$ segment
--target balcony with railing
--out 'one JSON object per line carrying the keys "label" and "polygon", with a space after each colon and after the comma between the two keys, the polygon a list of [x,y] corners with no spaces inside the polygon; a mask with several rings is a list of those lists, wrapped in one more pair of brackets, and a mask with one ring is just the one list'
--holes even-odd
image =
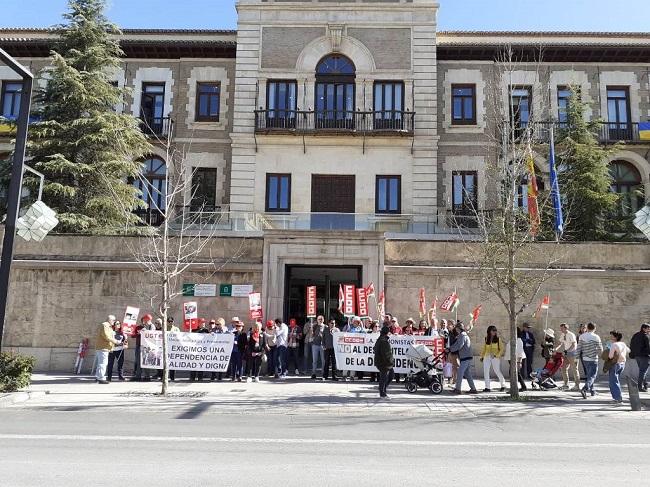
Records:
{"label": "balcony with railing", "polygon": [[380,111],[315,110],[267,110],[261,109],[255,111],[255,132],[261,134],[301,134],[338,135],[342,134],[359,135],[384,135],[413,136],[415,112],[390,110]]}
{"label": "balcony with railing", "polygon": [[156,138],[169,136],[172,132],[174,121],[169,117],[140,117],[140,127],[143,133],[149,137],[153,137]]}
{"label": "balcony with railing", "polygon": [[179,207],[170,218],[170,227],[172,231],[204,234],[208,232],[226,232],[261,233],[268,230],[305,231],[325,232],[334,231],[366,231],[381,232],[390,235],[413,235],[430,236],[437,239],[455,239],[464,236],[476,236],[479,232],[479,219],[489,218],[488,212],[481,212],[481,216],[471,215],[463,215],[443,210],[433,215],[354,213],[320,213],[316,212],[268,213],[230,211],[228,207],[218,208],[211,210],[204,209],[198,212],[189,207]]}
{"label": "balcony with railing", "polygon": [[[605,144],[625,143],[626,144],[650,144],[650,137],[644,129],[647,124],[643,123],[629,123],[607,122],[600,121],[596,123],[596,129],[595,133],[600,143]],[[550,140],[550,129],[553,128],[557,140],[557,135],[571,129],[566,122],[549,121],[532,123],[532,136],[535,141],[539,143],[548,143]],[[526,127],[522,127],[517,129],[522,136],[526,132]]]}

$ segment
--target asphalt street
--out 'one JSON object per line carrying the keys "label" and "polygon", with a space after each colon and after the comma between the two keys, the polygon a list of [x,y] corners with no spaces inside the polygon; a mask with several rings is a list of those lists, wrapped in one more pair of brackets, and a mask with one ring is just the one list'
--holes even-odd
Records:
{"label": "asphalt street", "polygon": [[373,486],[430,485],[483,486],[649,485],[647,459],[650,452],[648,420],[646,414],[627,412],[613,416],[592,411],[583,415],[537,415],[530,411],[506,416],[486,414],[473,416],[447,414],[404,416],[382,412],[378,414],[283,414],[279,409],[242,413],[214,408],[197,408],[194,404],[171,409],[91,406],[70,410],[22,407],[0,408],[0,483],[3,487],[84,486],[298,486]]}

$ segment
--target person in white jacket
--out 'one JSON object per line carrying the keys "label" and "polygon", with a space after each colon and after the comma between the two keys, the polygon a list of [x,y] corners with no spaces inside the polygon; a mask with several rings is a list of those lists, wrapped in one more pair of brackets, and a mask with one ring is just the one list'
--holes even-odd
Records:
{"label": "person in white jacket", "polygon": [[[516,348],[515,353],[517,361],[516,365],[519,384],[520,386],[519,391],[522,392],[528,390],[522,374],[523,366],[525,365],[526,355],[525,355],[521,329],[517,326],[517,331]],[[510,363],[511,355],[511,346],[509,341],[506,346],[505,357]],[[512,364],[509,365],[512,367]]]}

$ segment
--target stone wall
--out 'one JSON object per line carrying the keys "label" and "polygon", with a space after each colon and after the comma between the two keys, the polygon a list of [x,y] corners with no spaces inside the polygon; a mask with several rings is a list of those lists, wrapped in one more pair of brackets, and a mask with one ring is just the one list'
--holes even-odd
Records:
{"label": "stone wall", "polygon": [[[545,314],[537,319],[531,317],[543,295],[548,294],[551,299],[548,326],[557,331],[561,322],[567,322],[573,330],[578,323],[595,322],[601,337],[606,338],[610,330],[617,329],[623,333],[626,342],[638,330],[640,323],[650,321],[650,244],[618,244],[590,243],[585,244],[564,244],[561,249],[561,261],[557,276],[545,284],[529,309],[521,314],[521,322],[528,321],[533,325],[539,342],[545,323]],[[471,334],[477,354],[488,325],[493,324],[507,334],[507,316],[503,306],[494,295],[487,291],[476,271],[470,267],[470,261],[463,243],[447,242],[386,241],[385,278],[387,311],[397,315],[403,322],[409,315],[417,319],[419,288],[424,287],[427,291],[428,304],[437,294],[439,302],[457,288],[461,301],[457,317],[467,323],[471,310],[479,304],[483,305],[479,324]],[[539,249],[539,261],[526,264],[532,268],[539,267],[546,245],[540,244]],[[455,318],[453,314],[438,311],[440,318]]]}
{"label": "stone wall", "polygon": [[[139,243],[136,238],[65,237],[53,235],[40,244],[23,242],[18,239],[9,297],[7,317],[3,343],[4,347],[35,355],[38,359],[38,370],[72,370],[78,344],[83,337],[89,337],[93,348],[97,324],[105,320],[109,314],[115,314],[120,321],[128,304],[141,308],[141,314],[155,312],[158,306],[160,291],[155,276],[143,271],[134,260],[129,248]],[[178,291],[183,283],[250,284],[261,290],[262,276],[262,239],[216,238],[204,251],[195,265],[175,284]],[[179,295],[172,303],[171,314],[177,322],[182,322],[181,305],[184,300],[197,300],[201,317],[210,318],[239,316],[248,317],[248,302],[247,298],[217,297],[184,298]],[[86,364],[88,368],[92,365],[92,353]]]}
{"label": "stone wall", "polygon": [[[137,238],[61,236],[50,236],[42,243],[27,243],[18,238],[3,346],[38,357],[38,370],[71,371],[77,347],[83,337],[94,337],[94,327],[111,313],[121,319],[126,305],[140,306],[142,313],[155,310],[151,300],[157,289],[155,278],[139,269],[129,249],[138,243]],[[544,326],[544,318],[533,320],[530,316],[544,293],[551,296],[549,326],[557,330],[560,322],[565,321],[573,327],[580,322],[595,321],[603,337],[613,328],[621,329],[627,341],[642,321],[650,321],[650,244],[563,244],[558,275],[541,289],[540,296],[522,316],[522,320],[530,321],[539,335]],[[456,287],[461,299],[458,317],[467,321],[470,311],[478,304],[484,305],[480,323],[472,334],[475,345],[481,341],[488,323],[506,329],[506,316],[501,304],[485,290],[477,273],[473,270],[464,244],[458,242],[387,240],[384,245],[384,276],[373,276],[364,272],[363,280],[373,280],[378,288],[385,282],[388,310],[403,321],[410,316],[417,318],[419,288],[425,287],[429,304],[435,295],[441,300]],[[264,266],[265,243],[269,246],[281,236],[276,231],[265,238],[216,237],[200,256],[200,262],[185,275],[181,282],[251,284],[262,291],[264,267],[270,272],[274,261],[271,255]],[[198,298],[200,315],[208,318],[240,316],[247,317],[248,302],[245,298],[217,298]],[[318,234],[324,249],[346,236],[326,233]],[[181,321],[180,309],[183,298],[178,297],[173,304],[172,316]],[[540,244],[538,262],[527,263],[532,268],[540,266],[545,245]],[[92,353],[86,363],[86,369],[92,365]],[[268,311],[268,296],[263,296]],[[305,256],[304,265],[312,262]],[[359,239],[350,237],[350,244]]]}

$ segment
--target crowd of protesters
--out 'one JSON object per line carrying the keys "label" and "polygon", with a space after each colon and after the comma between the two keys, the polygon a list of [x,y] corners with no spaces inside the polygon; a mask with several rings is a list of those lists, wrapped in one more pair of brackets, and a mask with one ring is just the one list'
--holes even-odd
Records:
{"label": "crowd of protesters", "polygon": [[[517,328],[515,363],[510,363],[510,342],[505,341],[495,325],[488,326],[485,338],[474,347],[470,338],[471,326],[465,326],[461,321],[431,318],[419,320],[407,319],[402,326],[397,318],[387,312],[382,321],[353,317],[343,325],[332,319],[327,322],[322,315],[301,325],[291,318],[288,325],[280,319],[254,323],[247,331],[239,317],[233,317],[228,324],[224,318],[200,321],[196,333],[229,333],[234,335],[234,344],[227,373],[210,372],[209,381],[220,381],[227,377],[233,381],[259,382],[263,373],[272,378],[283,379],[292,374],[335,381],[368,379],[379,383],[380,397],[387,397],[387,388],[392,379],[399,381],[399,375],[393,373],[392,355],[387,352],[385,342],[391,335],[414,335],[440,337],[445,341],[445,358],[444,375],[453,394],[461,394],[463,381],[468,382],[470,394],[477,394],[472,368],[475,348],[483,368],[484,392],[491,392],[492,376],[497,376],[500,392],[506,391],[506,379],[502,371],[502,360],[507,360],[510,368],[514,366],[520,391],[528,390],[527,380],[533,386],[546,386],[556,372],[561,374],[563,384],[558,389],[579,392],[583,398],[596,395],[594,387],[601,363],[603,373],[608,375],[610,392],[614,401],[622,402],[620,377],[629,357],[636,360],[639,372],[635,382],[640,392],[647,392],[647,376],[650,360],[650,324],[645,324],[632,336],[628,347],[619,331],[613,330],[605,341],[598,336],[595,323],[580,325],[574,334],[566,323],[560,324],[559,334],[550,328],[544,329],[539,351],[545,366],[534,371],[533,364],[537,349],[537,342],[530,324],[524,323],[523,328]],[[333,336],[338,332],[359,333],[380,333],[381,343],[374,356],[378,372],[369,374],[337,370]],[[124,353],[130,346],[129,337],[122,332],[121,324],[112,315],[100,326],[97,339],[96,381],[103,384],[111,382],[115,370],[118,380],[124,381]],[[140,367],[140,331],[145,330],[163,330],[163,321],[146,314],[141,319],[134,336],[135,364],[132,381],[148,381],[161,379],[162,371]],[[190,381],[206,380],[204,373],[192,371]],[[172,332],[181,331],[169,317],[166,329]],[[175,371],[170,369],[170,380],[175,381]],[[584,380],[581,388],[580,364]]]}

